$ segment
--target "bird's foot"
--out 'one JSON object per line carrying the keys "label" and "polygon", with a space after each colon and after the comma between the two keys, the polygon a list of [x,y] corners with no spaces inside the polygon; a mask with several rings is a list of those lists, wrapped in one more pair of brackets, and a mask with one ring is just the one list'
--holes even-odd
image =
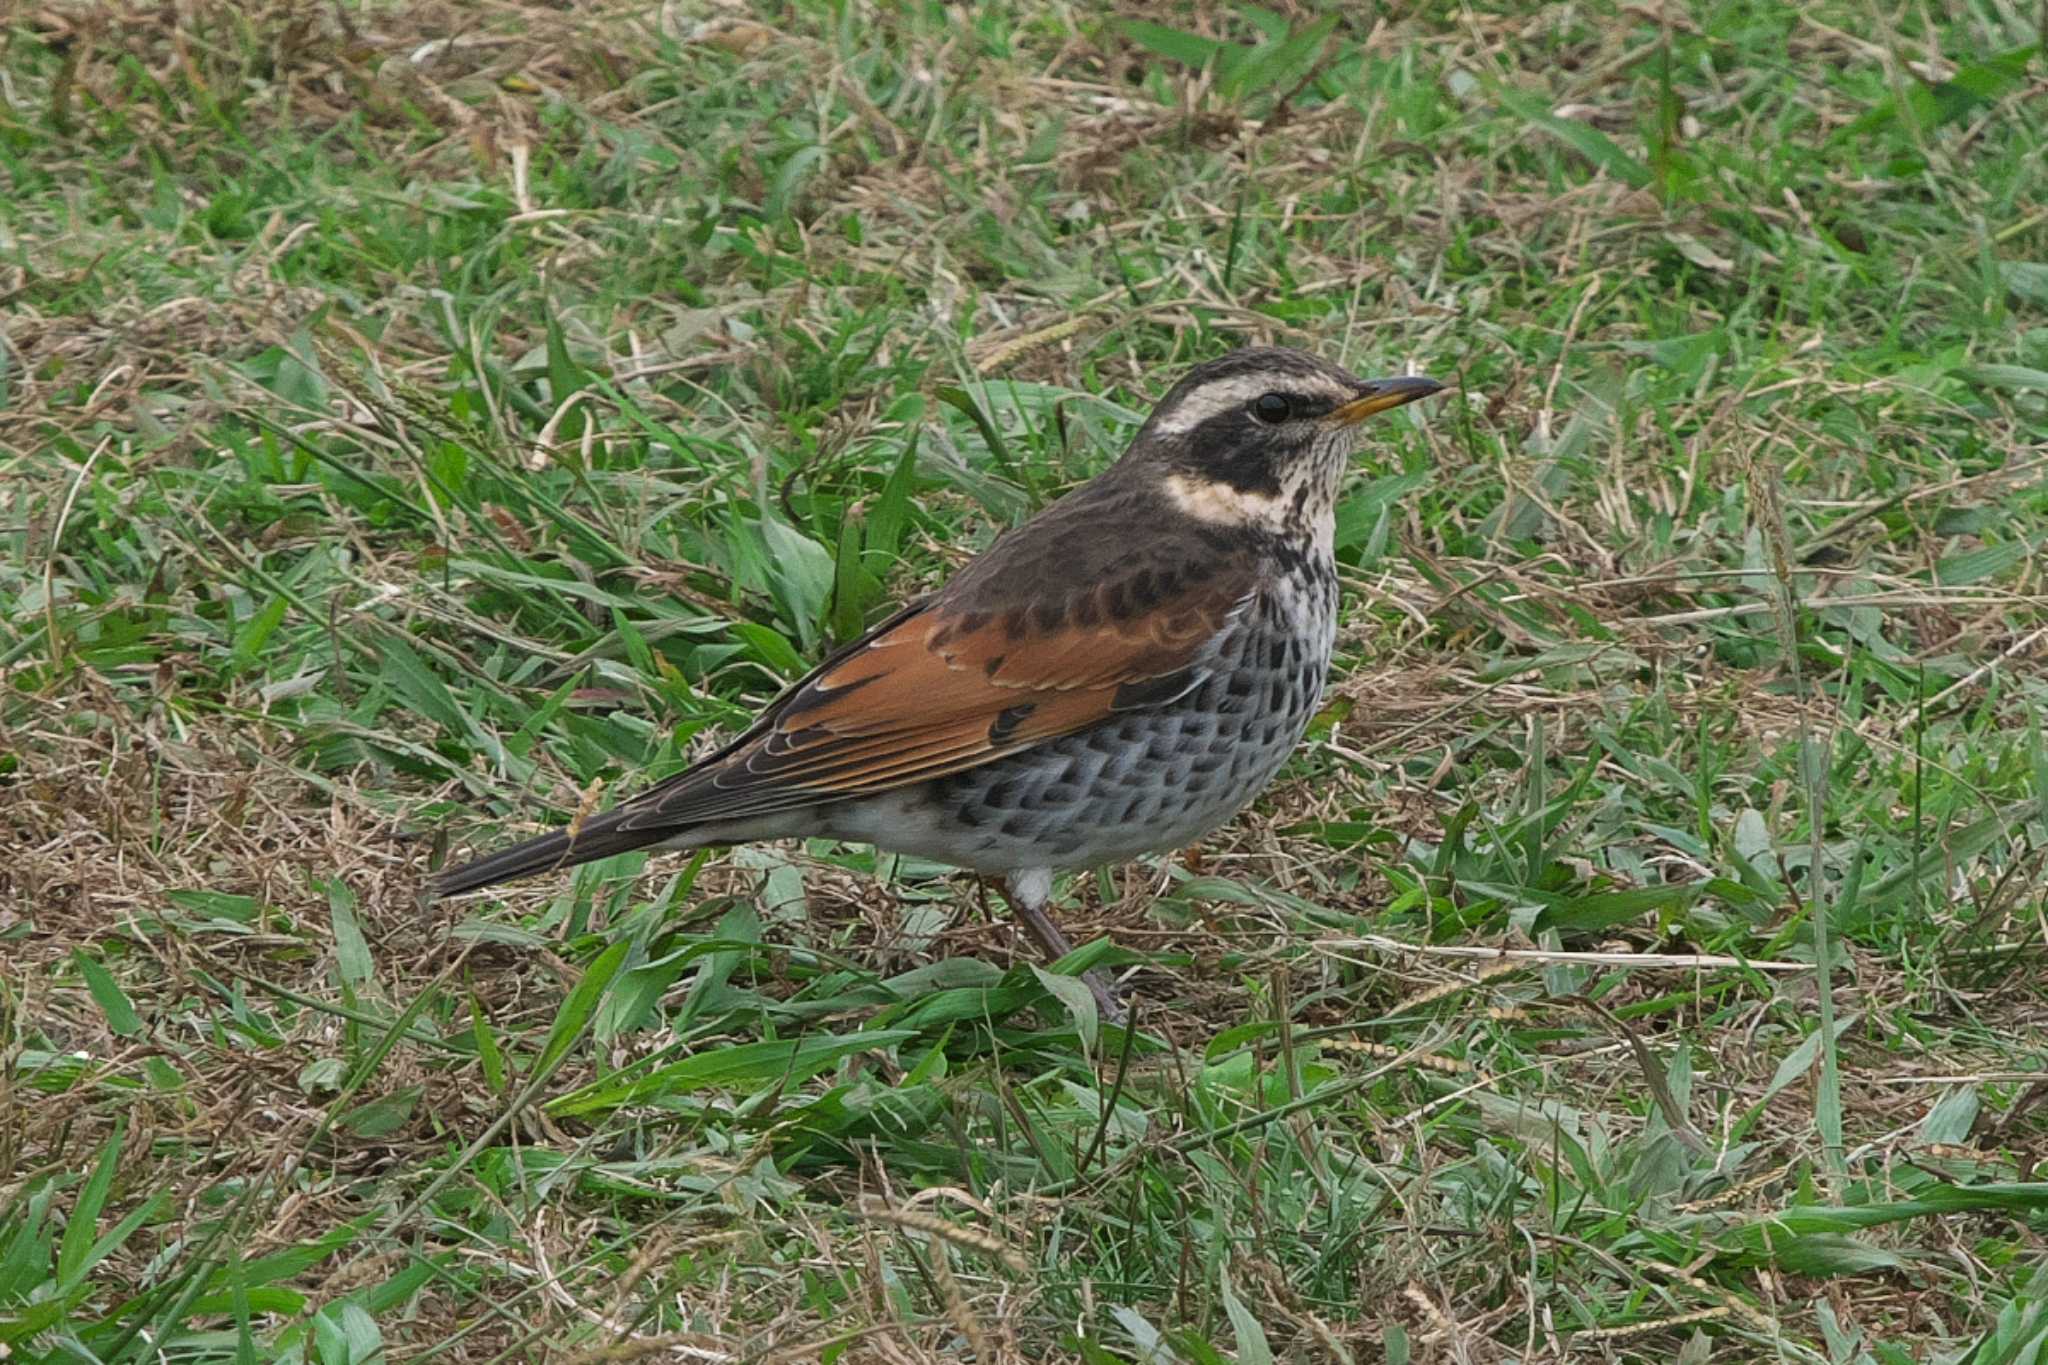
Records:
{"label": "bird's foot", "polygon": [[[1008,885],[1009,897],[1019,923],[1038,946],[1048,962],[1056,961],[1073,951],[1073,944],[1045,910],[1046,885],[1023,884],[1013,876]],[[1107,971],[1096,967],[1083,974],[1082,979],[1097,1003],[1099,1018],[1104,1022],[1122,1025],[1125,1019],[1125,1009]]]}
{"label": "bird's foot", "polygon": [[1102,968],[1095,968],[1084,973],[1082,979],[1088,987],[1096,1002],[1101,1022],[1123,1026],[1126,1022],[1126,1009],[1108,972]]}

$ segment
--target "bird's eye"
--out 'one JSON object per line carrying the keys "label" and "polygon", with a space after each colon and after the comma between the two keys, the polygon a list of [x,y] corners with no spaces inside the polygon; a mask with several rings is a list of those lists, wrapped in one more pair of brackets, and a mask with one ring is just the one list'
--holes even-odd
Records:
{"label": "bird's eye", "polygon": [[1257,420],[1270,425],[1277,425],[1287,420],[1292,413],[1293,406],[1287,395],[1276,391],[1262,394],[1250,403],[1250,411]]}

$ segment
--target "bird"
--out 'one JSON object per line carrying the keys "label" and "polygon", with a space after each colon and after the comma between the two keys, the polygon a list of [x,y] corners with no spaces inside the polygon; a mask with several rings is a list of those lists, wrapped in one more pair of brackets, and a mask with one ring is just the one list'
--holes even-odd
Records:
{"label": "bird", "polygon": [[[795,837],[862,843],[998,878],[1021,926],[1051,960],[1073,949],[1047,910],[1056,876],[1188,847],[1232,819],[1266,787],[1304,735],[1328,680],[1339,609],[1333,546],[1339,490],[1367,418],[1440,392],[1445,385],[1419,376],[1364,380],[1303,350],[1250,346],[1191,367],[1155,406],[1118,461],[995,540],[936,590],[909,601],[782,692],[743,733],[678,773],[580,822],[438,873],[433,890],[445,897],[638,849],[685,850]],[[1119,1019],[1122,1005],[1099,971],[1086,978],[1105,1017]]]}

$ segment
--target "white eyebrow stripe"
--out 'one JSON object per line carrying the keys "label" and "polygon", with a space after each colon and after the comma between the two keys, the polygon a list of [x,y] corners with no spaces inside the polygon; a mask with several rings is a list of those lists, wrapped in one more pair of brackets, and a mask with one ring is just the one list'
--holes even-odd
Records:
{"label": "white eyebrow stripe", "polygon": [[1154,416],[1153,432],[1164,435],[1180,434],[1193,429],[1209,419],[1243,405],[1270,391],[1312,392],[1341,402],[1352,396],[1329,381],[1302,375],[1249,372],[1205,384],[1187,395],[1170,409]]}

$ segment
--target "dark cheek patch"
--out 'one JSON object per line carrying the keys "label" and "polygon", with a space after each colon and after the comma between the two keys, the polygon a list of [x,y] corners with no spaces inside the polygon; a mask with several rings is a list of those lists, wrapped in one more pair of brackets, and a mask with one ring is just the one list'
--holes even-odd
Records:
{"label": "dark cheek patch", "polygon": [[1187,437],[1187,462],[1201,475],[1246,494],[1275,496],[1282,490],[1276,463],[1288,457],[1289,449],[1282,434],[1275,429],[1259,427],[1245,411],[1235,410],[1207,419],[1192,430]]}

